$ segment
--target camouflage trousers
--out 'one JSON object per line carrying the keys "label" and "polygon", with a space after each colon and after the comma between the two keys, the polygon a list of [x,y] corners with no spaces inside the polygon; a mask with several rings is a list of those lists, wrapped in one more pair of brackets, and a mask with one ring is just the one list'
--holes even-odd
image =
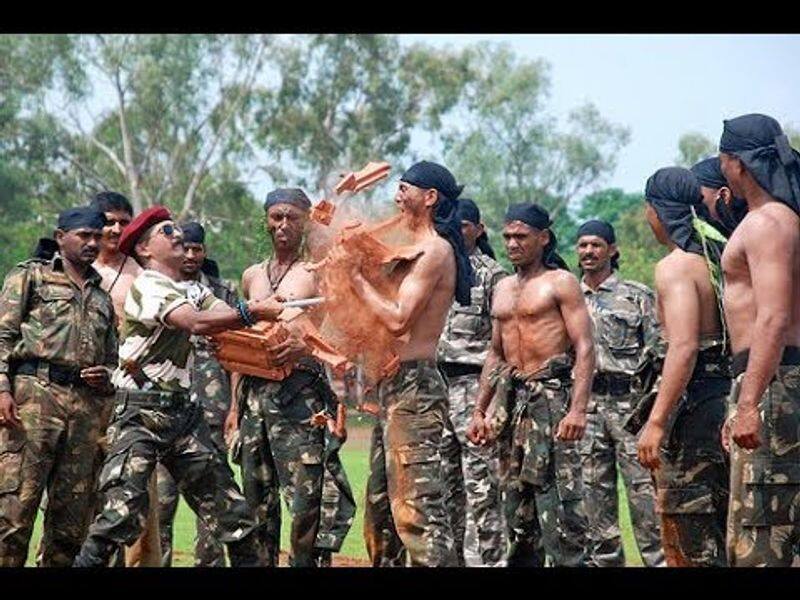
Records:
{"label": "camouflage trousers", "polygon": [[445,504],[450,515],[456,548],[467,566],[505,566],[507,541],[500,485],[499,447],[495,444],[478,446],[467,439],[466,433],[475,405],[479,382],[479,374],[448,378],[449,424],[444,428],[442,451],[443,467],[447,490]]}
{"label": "camouflage trousers", "polygon": [[[200,403],[205,421],[208,425],[214,448],[218,453],[221,461],[227,462],[227,450],[224,438],[224,422],[229,409],[230,391],[226,374],[217,361],[202,355],[198,352],[195,359],[195,367],[192,374],[192,400]],[[179,500],[177,484],[165,467],[159,464],[156,470],[157,479],[159,528],[162,558],[162,566],[169,567],[172,563],[173,527]],[[225,567],[224,545],[208,529],[201,518],[197,518],[194,557],[194,566],[203,567]]]}
{"label": "camouflage trousers", "polygon": [[[727,554],[731,566],[740,567],[773,566],[789,566],[800,553],[800,365],[781,365],[759,402],[759,409],[762,421],[761,445],[753,450],[744,450],[731,441],[731,480],[730,509],[727,527]],[[734,404],[738,398],[742,375],[734,383],[731,395]]]}
{"label": "camouflage trousers", "polygon": [[661,466],[656,473],[657,497],[657,510],[661,518],[661,531],[664,553],[668,566],[726,566],[725,547],[725,526],[728,508],[728,494],[729,472],[726,456],[721,444],[721,432],[726,410],[726,398],[730,389],[730,379],[724,377],[692,378],[676,411],[669,435],[662,449]]}
{"label": "camouflage trousers", "polygon": [[103,509],[92,525],[75,563],[81,566],[104,566],[117,544],[131,544],[141,532],[148,508],[147,483],[158,462],[162,463],[176,480],[179,489],[192,509],[227,547],[232,566],[249,566],[258,564],[257,526],[226,462],[221,461],[215,449],[199,406],[188,401],[187,395],[132,392],[118,389],[112,420],[108,431],[110,448],[100,474],[99,489],[104,495]]}
{"label": "camouflage trousers", "polygon": [[645,566],[664,566],[664,558],[655,507],[655,490],[650,472],[639,463],[637,456],[637,442],[635,436],[624,430],[623,425],[631,407],[631,396],[594,395],[587,413],[587,427],[581,443],[581,451],[584,502],[589,528],[588,535],[591,561],[595,567],[625,567],[619,521],[617,480],[619,470],[626,489],[634,535]]}
{"label": "camouflage trousers", "polygon": [[324,398],[314,386],[306,386],[284,400],[281,394],[282,383],[255,378],[247,378],[243,383],[240,433],[243,486],[248,503],[254,508],[258,522],[263,525],[263,545],[267,554],[267,564],[277,567],[280,542],[281,515],[280,498],[281,493],[292,517],[290,540],[290,565],[299,567],[326,566],[330,564],[330,554],[339,550],[351,526],[355,513],[355,504],[350,486],[338,453],[342,443],[325,428],[311,425],[311,416],[326,409]]}
{"label": "camouflage trousers", "polygon": [[582,479],[579,442],[560,441],[554,438],[557,426],[566,414],[569,401],[569,381],[562,378],[540,378],[514,381],[515,407],[513,417],[511,460],[507,492],[506,509],[510,546],[507,566],[544,566],[546,555],[553,566],[587,566],[589,562],[587,532],[588,527],[582,495]]}
{"label": "camouflage trousers", "polygon": [[69,566],[79,550],[92,516],[97,468],[98,441],[103,434],[107,412],[103,407],[111,400],[84,386],[61,385],[26,375],[19,375],[14,378],[14,396],[23,427],[18,429],[0,428],[0,566],[24,566],[36,515],[45,489],[48,497],[45,513],[39,564],[43,566]]}
{"label": "camouflage trousers", "polygon": [[450,522],[444,503],[445,494],[441,456],[442,436],[447,418],[447,387],[434,361],[408,361],[402,363],[399,372],[390,380],[382,381],[378,388],[381,416],[373,432],[370,454],[370,473],[367,485],[364,525],[366,547],[373,566],[457,566],[457,559]]}

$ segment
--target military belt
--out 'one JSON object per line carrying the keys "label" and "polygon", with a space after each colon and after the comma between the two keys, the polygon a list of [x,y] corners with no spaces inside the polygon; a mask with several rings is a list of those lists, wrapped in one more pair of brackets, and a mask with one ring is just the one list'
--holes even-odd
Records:
{"label": "military belt", "polygon": [[117,390],[117,398],[124,401],[129,405],[156,407],[164,409],[191,405],[189,392],[146,391],[136,390]]}
{"label": "military belt", "polygon": [[632,387],[633,377],[629,375],[599,372],[595,374],[592,385],[592,392],[599,395],[622,396],[630,394]]}
{"label": "military belt", "polygon": [[482,365],[476,365],[448,362],[440,363],[440,368],[448,378],[454,378],[469,375],[480,375],[482,369]]}
{"label": "military belt", "polygon": [[[745,372],[749,358],[749,349],[744,349],[732,357],[732,369],[734,378]],[[785,346],[781,359],[780,365],[800,365],[800,347],[794,346]]]}
{"label": "military belt", "polygon": [[15,366],[14,372],[18,375],[26,375],[38,377],[60,385],[84,385],[87,383],[80,377],[81,367],[62,365],[38,359],[32,359],[19,362]]}

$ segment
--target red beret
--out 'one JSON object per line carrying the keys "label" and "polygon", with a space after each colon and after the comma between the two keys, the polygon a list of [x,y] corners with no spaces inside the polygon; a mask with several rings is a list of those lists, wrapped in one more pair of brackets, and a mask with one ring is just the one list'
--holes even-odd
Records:
{"label": "red beret", "polygon": [[153,206],[144,211],[137,216],[132,221],[123,231],[120,237],[118,248],[123,254],[132,255],[134,249],[136,244],[140,238],[149,228],[158,223],[173,219],[168,209],[163,206]]}

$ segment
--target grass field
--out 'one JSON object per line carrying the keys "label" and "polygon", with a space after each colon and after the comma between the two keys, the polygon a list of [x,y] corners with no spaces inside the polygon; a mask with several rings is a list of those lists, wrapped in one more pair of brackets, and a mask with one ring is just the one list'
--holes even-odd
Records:
{"label": "grass field", "polygon": [[[340,453],[358,505],[357,513],[352,527],[343,545],[341,552],[341,556],[359,559],[367,559],[363,538],[363,502],[368,474],[368,459],[369,427],[355,425],[349,427],[350,436],[347,443]],[[181,498],[174,527],[174,566],[192,566],[193,560],[195,525],[195,517],[188,505]],[[641,560],[633,538],[626,500],[621,503],[621,520],[624,550],[628,566],[642,566]],[[28,564],[33,564],[35,552],[41,535],[41,512],[36,523],[30,547]],[[289,518],[284,505],[283,514],[283,525],[281,535],[281,548],[286,549],[289,545]],[[621,500],[625,499],[624,488],[618,486]],[[234,468],[239,480],[238,468]]]}

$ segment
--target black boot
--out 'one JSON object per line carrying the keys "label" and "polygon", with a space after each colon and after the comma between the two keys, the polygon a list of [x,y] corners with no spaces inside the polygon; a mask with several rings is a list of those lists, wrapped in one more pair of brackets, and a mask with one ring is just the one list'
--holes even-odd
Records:
{"label": "black boot", "polygon": [[262,558],[259,552],[259,547],[257,543],[257,536],[252,533],[240,541],[227,543],[228,553],[231,567],[260,567],[265,566]]}

